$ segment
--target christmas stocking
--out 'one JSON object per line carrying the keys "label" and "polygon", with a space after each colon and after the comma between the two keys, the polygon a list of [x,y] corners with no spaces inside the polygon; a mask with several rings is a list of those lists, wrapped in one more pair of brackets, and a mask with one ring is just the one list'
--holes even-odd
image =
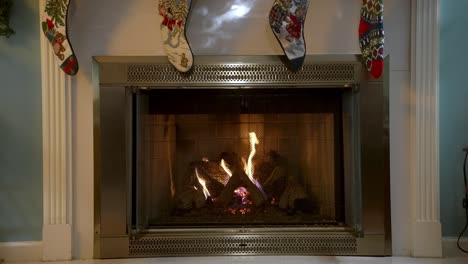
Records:
{"label": "christmas stocking", "polygon": [[66,27],[68,6],[70,0],[47,0],[45,9],[42,18],[42,31],[49,41],[55,54],[61,69],[68,75],[74,75],[78,72],[79,66],[68,38],[67,29]]}
{"label": "christmas stocking", "polygon": [[160,28],[164,48],[170,62],[175,66],[178,71],[183,72],[189,71],[193,64],[193,55],[185,35],[185,27],[191,3],[191,0],[159,0],[159,15],[161,23]]}
{"label": "christmas stocking", "polygon": [[269,15],[269,23],[274,34],[281,46],[290,63],[291,68],[295,71],[301,68],[306,54],[306,45],[304,39],[304,24],[308,8],[308,0],[275,0],[275,1]]}
{"label": "christmas stocking", "polygon": [[383,71],[384,36],[383,23],[383,0],[363,0],[363,5],[361,9],[361,15],[359,29],[359,40],[363,61],[371,75],[375,78],[379,78]]}

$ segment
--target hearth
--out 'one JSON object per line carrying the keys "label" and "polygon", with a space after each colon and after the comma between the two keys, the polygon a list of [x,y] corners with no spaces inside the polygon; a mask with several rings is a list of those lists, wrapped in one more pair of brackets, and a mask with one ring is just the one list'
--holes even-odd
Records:
{"label": "hearth", "polygon": [[308,57],[302,70],[295,73],[289,71],[277,56],[215,57],[200,57],[192,72],[185,74],[177,73],[163,58],[95,57],[98,81],[96,85],[95,116],[95,208],[96,240],[95,255],[100,258],[187,255],[310,254],[323,255],[385,255],[390,253],[388,178],[388,110],[386,88],[383,80],[369,81],[356,56],[343,57],[320,56]]}

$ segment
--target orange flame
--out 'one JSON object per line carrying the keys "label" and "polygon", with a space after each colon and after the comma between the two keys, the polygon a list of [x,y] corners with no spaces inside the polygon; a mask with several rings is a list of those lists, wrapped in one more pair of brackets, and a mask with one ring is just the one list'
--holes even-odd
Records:
{"label": "orange flame", "polygon": [[227,166],[224,160],[225,159],[221,159],[221,161],[220,165],[229,176],[230,177],[232,177],[232,172]]}
{"label": "orange flame", "polygon": [[251,150],[250,154],[247,161],[247,165],[245,169],[245,172],[248,176],[251,181],[255,183],[255,181],[254,176],[253,178],[254,172],[253,157],[254,157],[256,153],[256,149],[255,145],[259,144],[258,137],[257,139],[256,133],[252,132],[250,132],[249,135],[249,139]]}
{"label": "orange flame", "polygon": [[208,190],[206,186],[206,181],[199,176],[198,171],[195,167],[195,173],[198,180],[198,181],[203,188],[203,193],[206,199],[209,199],[207,198],[212,196],[211,195]]}
{"label": "orange flame", "polygon": [[261,185],[254,177],[254,168],[253,157],[254,157],[256,153],[256,149],[255,145],[259,144],[259,141],[257,137],[255,132],[250,132],[249,135],[249,139],[251,150],[251,151],[246,164],[244,159],[242,159],[244,164],[244,168],[245,172],[251,181],[251,182],[255,184],[262,193],[264,196],[265,194]]}

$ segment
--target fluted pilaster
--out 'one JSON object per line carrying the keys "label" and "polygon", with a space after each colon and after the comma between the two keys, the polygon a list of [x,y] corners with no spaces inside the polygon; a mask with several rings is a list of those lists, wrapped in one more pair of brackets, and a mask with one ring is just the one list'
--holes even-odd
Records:
{"label": "fluted pilaster", "polygon": [[439,0],[412,0],[412,64],[411,109],[412,189],[413,204],[412,217],[413,232],[412,237],[412,255],[420,257],[442,257],[441,240],[439,177],[439,106],[438,102],[439,92],[439,31],[440,26],[439,17]]}
{"label": "fluted pilaster", "polygon": [[[72,192],[72,159],[71,151],[72,145],[71,132],[71,78],[64,74],[57,63],[54,52],[48,40],[43,36],[41,27],[41,58],[42,92],[43,170],[43,260],[66,260],[71,259],[71,247],[72,243],[71,236]],[[41,13],[45,6],[45,0],[39,0],[39,6]]]}

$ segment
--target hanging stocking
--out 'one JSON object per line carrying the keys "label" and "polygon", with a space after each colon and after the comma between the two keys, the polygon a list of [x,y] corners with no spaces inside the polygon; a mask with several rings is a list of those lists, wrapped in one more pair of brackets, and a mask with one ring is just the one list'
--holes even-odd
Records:
{"label": "hanging stocking", "polygon": [[371,75],[375,78],[379,78],[383,71],[384,34],[383,25],[383,0],[363,0],[363,4],[361,10],[361,15],[359,29],[359,40],[363,61]]}
{"label": "hanging stocking", "polygon": [[71,0],[47,0],[44,12],[42,16],[42,29],[44,34],[47,38],[51,45],[61,69],[68,75],[74,75],[78,72],[79,66],[68,38],[67,29],[67,14],[69,2]]}
{"label": "hanging stocking", "polygon": [[161,23],[160,27],[164,48],[170,62],[181,72],[185,72],[189,71],[193,64],[193,56],[185,34],[185,27],[191,3],[191,0],[160,0],[159,5],[159,15]]}
{"label": "hanging stocking", "polygon": [[275,1],[269,15],[269,23],[274,34],[281,46],[290,63],[291,68],[295,71],[301,68],[306,54],[306,45],[304,39],[304,24],[308,8],[308,0],[275,0]]}

